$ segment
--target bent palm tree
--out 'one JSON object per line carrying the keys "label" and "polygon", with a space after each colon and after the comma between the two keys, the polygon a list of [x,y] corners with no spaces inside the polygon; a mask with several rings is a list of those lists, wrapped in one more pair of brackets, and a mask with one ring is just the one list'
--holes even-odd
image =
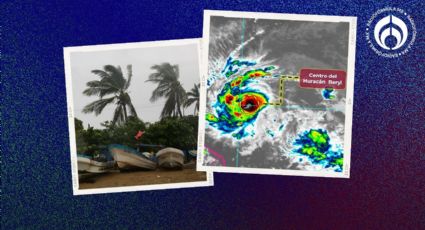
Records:
{"label": "bent palm tree", "polygon": [[186,92],[179,81],[179,70],[178,65],[172,65],[169,63],[161,63],[163,64],[153,66],[150,68],[157,71],[149,75],[149,79],[145,82],[152,82],[158,84],[157,88],[153,91],[150,100],[152,102],[157,101],[159,98],[164,97],[166,98],[166,102],[163,109],[161,113],[161,118],[169,116],[178,116],[182,117],[182,112],[181,108],[184,104],[186,100]]}
{"label": "bent palm tree", "polygon": [[194,114],[196,115],[199,110],[199,95],[200,97],[199,90],[200,84],[194,84],[194,86],[190,91],[186,93],[187,95],[187,99],[184,105],[186,108],[190,106],[194,103],[195,103],[195,105]]}
{"label": "bent palm tree", "polygon": [[[113,115],[112,126],[113,126],[117,123],[122,124],[128,120],[128,113],[133,116],[137,117],[136,111],[132,103],[129,95],[127,91],[130,85],[132,74],[132,65],[127,65],[127,79],[125,79],[120,66],[116,67],[110,65],[106,65],[103,70],[91,70],[93,74],[97,75],[102,79],[93,81],[87,82],[87,89],[82,92],[89,97],[95,95],[101,98],[87,105],[83,109],[83,113],[95,113],[96,116],[100,114],[107,105],[114,103],[117,105]],[[105,99],[104,96],[113,94],[114,95]]]}

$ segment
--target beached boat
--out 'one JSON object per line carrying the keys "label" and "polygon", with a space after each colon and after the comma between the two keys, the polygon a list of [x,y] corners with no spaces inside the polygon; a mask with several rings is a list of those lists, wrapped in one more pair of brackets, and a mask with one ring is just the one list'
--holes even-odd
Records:
{"label": "beached boat", "polygon": [[186,150],[184,151],[186,160],[185,161],[183,167],[185,169],[191,169],[196,168],[196,162],[197,150]]}
{"label": "beached boat", "polygon": [[156,153],[156,158],[158,159],[158,163],[160,167],[168,169],[181,169],[183,165],[184,161],[184,155],[183,151],[180,150],[175,148],[164,148]]}
{"label": "beached boat", "polygon": [[190,156],[196,159],[197,155],[197,150],[189,150],[188,152],[189,156]]}
{"label": "beached boat", "polygon": [[80,172],[99,173],[103,173],[107,172],[112,169],[113,169],[114,165],[114,161],[99,161],[87,155],[83,154],[77,154],[78,170]]}
{"label": "beached boat", "polygon": [[152,170],[156,169],[157,165],[156,161],[152,158],[148,152],[141,153],[136,150],[126,146],[115,144],[109,146],[109,150],[116,162],[119,169],[122,170],[135,170],[139,169]]}

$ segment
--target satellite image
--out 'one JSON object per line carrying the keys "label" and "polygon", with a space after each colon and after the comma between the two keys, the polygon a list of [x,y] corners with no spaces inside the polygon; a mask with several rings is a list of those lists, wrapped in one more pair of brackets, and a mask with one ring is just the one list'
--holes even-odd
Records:
{"label": "satellite image", "polygon": [[[348,63],[350,22],[303,21],[215,16],[211,16],[209,21],[208,72],[205,84],[206,95],[205,116],[205,132],[201,134],[204,138],[204,147],[202,157],[202,166],[266,169],[277,169],[325,172],[344,172],[344,142],[346,115],[346,88],[327,85],[321,74],[309,75],[318,79],[301,79],[300,74],[301,69],[335,70],[346,73]],[[327,87],[302,87],[301,80],[305,83],[322,83]],[[328,81],[340,85],[341,81]]]}

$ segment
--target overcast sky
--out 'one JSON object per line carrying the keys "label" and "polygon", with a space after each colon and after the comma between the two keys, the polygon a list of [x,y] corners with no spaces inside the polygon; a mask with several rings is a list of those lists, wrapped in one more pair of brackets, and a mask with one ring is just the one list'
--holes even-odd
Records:
{"label": "overcast sky", "polygon": [[[162,47],[149,47],[133,49],[129,49],[102,51],[78,52],[72,52],[70,56],[71,60],[71,68],[73,93],[74,113],[75,117],[83,121],[85,128],[88,124],[97,128],[101,128],[100,123],[108,120],[112,120],[115,108],[115,104],[108,105],[98,117],[93,113],[87,114],[81,113],[84,106],[100,98],[96,96],[89,96],[83,95],[83,91],[87,88],[86,83],[93,80],[100,80],[98,76],[90,72],[95,69],[103,69],[103,66],[108,65],[121,66],[124,76],[127,77],[126,65],[131,64],[133,73],[131,84],[128,90],[134,106],[140,119],[146,122],[151,122],[158,121],[164,104],[166,99],[161,99],[153,103],[149,101],[153,90],[156,88],[156,84],[149,82],[145,82],[150,74],[154,72],[150,67],[157,64],[168,62],[173,65],[178,65],[180,73],[180,81],[187,92],[188,91],[200,82],[198,52],[196,44],[187,44],[183,45],[178,45]],[[194,105],[184,110],[186,114],[193,114],[194,110]]]}

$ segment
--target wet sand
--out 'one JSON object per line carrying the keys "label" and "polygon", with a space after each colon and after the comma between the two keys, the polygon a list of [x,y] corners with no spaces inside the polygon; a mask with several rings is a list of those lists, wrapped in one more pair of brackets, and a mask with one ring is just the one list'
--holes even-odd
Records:
{"label": "wet sand", "polygon": [[95,174],[79,180],[79,188],[82,189],[100,188],[111,187],[134,186],[137,185],[152,185],[156,184],[177,183],[183,182],[206,181],[206,172],[198,172],[193,168],[191,169],[187,169],[171,171],[168,170],[158,169],[154,171],[144,171],[122,172],[112,172],[104,174]]}

